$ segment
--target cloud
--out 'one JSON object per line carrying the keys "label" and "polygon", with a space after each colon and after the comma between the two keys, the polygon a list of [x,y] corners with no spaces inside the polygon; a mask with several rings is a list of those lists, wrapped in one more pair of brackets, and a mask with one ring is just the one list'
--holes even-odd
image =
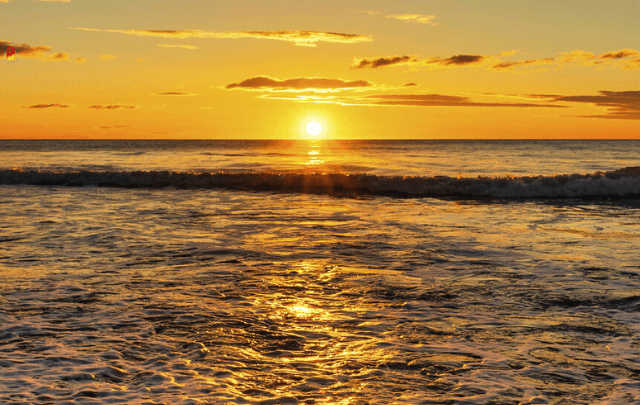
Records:
{"label": "cloud", "polygon": [[199,94],[194,94],[179,92],[165,92],[161,93],[157,93],[156,95],[169,96],[196,96]]}
{"label": "cloud", "polygon": [[385,18],[392,18],[410,23],[428,24],[434,26],[438,24],[432,21],[437,17],[433,15],[409,14],[402,14],[398,15],[390,15]]}
{"label": "cloud", "polygon": [[345,89],[353,89],[370,87],[372,84],[369,82],[361,80],[357,81],[346,81],[339,79],[313,78],[300,78],[280,80],[265,76],[258,76],[243,81],[239,83],[233,83],[226,86],[227,89],[233,89],[237,88],[241,89],[274,91],[295,90],[329,91]]}
{"label": "cloud", "polygon": [[69,56],[67,53],[63,52],[59,52],[54,54],[45,56],[45,60],[50,61],[62,61],[69,60]]}
{"label": "cloud", "polygon": [[57,103],[53,103],[55,104],[40,104],[34,105],[27,107],[30,109],[41,109],[57,107],[60,108],[67,108],[71,106],[62,104]]}
{"label": "cloud", "polygon": [[510,56],[520,53],[520,51],[516,50],[510,50],[512,51],[508,51],[502,52],[496,55],[497,57]]}
{"label": "cloud", "polygon": [[86,59],[82,57],[76,57],[75,60],[75,62],[79,63],[83,63],[86,62]]}
{"label": "cloud", "polygon": [[[569,108],[568,106],[546,102],[518,102],[514,103],[502,102],[485,102],[475,101],[466,96],[459,96],[435,94],[382,94],[366,96],[354,96],[350,95],[343,97],[336,95],[311,95],[307,94],[295,95],[270,93],[272,94],[262,95],[261,98],[270,98],[286,100],[297,102],[325,103],[349,106],[388,106],[411,107],[483,107],[506,108],[547,108],[560,109]],[[501,95],[489,95],[492,97],[498,97]]]}
{"label": "cloud", "polygon": [[103,60],[107,61],[108,60],[112,60],[118,58],[119,56],[107,54],[104,54],[99,56],[100,59]]}
{"label": "cloud", "polygon": [[554,99],[558,97],[562,97],[561,95],[553,94],[529,94],[524,97],[531,98],[550,99]]}
{"label": "cloud", "polygon": [[337,33],[331,32],[299,31],[288,30],[276,31],[252,31],[230,32],[216,32],[197,30],[122,30],[112,29],[104,30],[88,28],[70,28],[69,29],[88,31],[116,33],[139,36],[182,39],[191,38],[211,38],[234,39],[243,38],[266,39],[277,40],[289,42],[299,46],[304,46],[315,47],[317,42],[344,43],[355,43],[372,41],[372,37],[367,35]]}
{"label": "cloud", "polygon": [[454,96],[434,94],[410,94],[406,95],[377,95],[367,96],[368,99],[375,99],[375,105],[405,106],[434,107],[510,107],[527,108],[531,107],[558,108],[566,108],[566,106],[551,104],[523,103],[506,103],[484,102],[477,102],[471,101],[469,97]]}
{"label": "cloud", "polygon": [[469,55],[461,54],[459,55],[455,55],[443,60],[438,60],[432,63],[441,63],[445,65],[467,65],[477,63],[482,61],[487,57],[480,55]]}
{"label": "cloud", "polygon": [[635,57],[640,56],[640,52],[637,51],[632,49],[621,49],[623,50],[610,52],[600,55],[599,58],[604,59],[618,59],[630,57]]}
{"label": "cloud", "polygon": [[0,54],[5,55],[7,47],[11,46],[15,48],[17,56],[21,58],[30,58],[39,59],[43,61],[64,61],[69,59],[69,55],[65,52],[61,52],[50,54],[51,47],[47,46],[31,46],[27,44],[16,44],[6,41],[0,41]]}
{"label": "cloud", "polygon": [[199,49],[198,47],[189,45],[182,45],[164,44],[158,44],[157,46],[165,48],[179,48],[188,49],[192,50]]}
{"label": "cloud", "polygon": [[429,69],[458,67],[484,63],[488,59],[492,56],[475,55],[471,54],[459,54],[446,58],[434,57],[420,60],[413,56],[393,56],[373,58],[354,59],[351,68],[376,68],[403,65],[411,65],[415,67],[428,67]]}
{"label": "cloud", "polygon": [[607,52],[600,55],[595,55],[594,53],[582,50],[574,50],[569,52],[561,53],[554,57],[516,61],[497,61],[491,68],[491,70],[498,71],[512,71],[516,68],[526,66],[555,65],[558,67],[569,65],[588,66],[610,66],[614,68],[618,67],[624,70],[640,69],[640,59],[630,60],[630,58],[636,58],[640,56],[640,52],[632,49],[624,49],[620,50]]}
{"label": "cloud", "polygon": [[354,59],[352,66],[352,68],[374,68],[390,66],[392,65],[409,64],[413,62],[417,62],[417,59],[411,56],[392,56],[388,57],[382,57],[369,59],[365,58],[361,59]]}
{"label": "cloud", "polygon": [[97,128],[102,129],[108,129],[106,130],[115,129],[126,128],[129,126],[121,125],[116,125],[112,126],[101,126]]}
{"label": "cloud", "polygon": [[135,106],[127,105],[105,105],[107,106],[99,105],[94,105],[87,108],[94,109],[99,109],[97,110],[105,109],[110,110],[122,108],[128,109],[132,109],[136,107]]}
{"label": "cloud", "polygon": [[555,58],[551,57],[552,58],[547,58],[535,60],[529,60],[509,62],[501,62],[491,67],[494,70],[513,70],[515,67],[527,65],[546,65],[551,64],[555,62]]}
{"label": "cloud", "polygon": [[[640,52],[633,49],[623,49],[596,55],[590,51],[578,50],[561,53],[555,56],[543,58],[514,61],[506,61],[502,58],[514,55],[520,52],[514,50],[499,53],[495,55],[461,54],[454,55],[447,58],[433,57],[421,59],[411,56],[395,56],[372,58],[354,59],[351,68],[374,68],[404,65],[410,65],[413,69],[424,68],[430,70],[474,66],[486,66],[488,70],[499,72],[508,72],[512,71],[525,72],[532,72],[549,69],[545,68],[553,66],[557,68],[565,66],[590,66],[619,68],[623,70],[640,70]],[[533,69],[520,69],[522,68],[535,68]]]}
{"label": "cloud", "polygon": [[600,91],[598,95],[582,95],[572,96],[535,94],[527,95],[528,98],[535,98],[546,99],[553,102],[562,102],[591,104],[600,107],[606,108],[606,113],[593,115],[575,116],[581,118],[623,119],[640,120],[640,91]]}
{"label": "cloud", "polygon": [[411,83],[407,83],[403,86],[406,87],[418,86],[418,84],[417,83],[409,82]]}
{"label": "cloud", "polygon": [[359,13],[363,13],[373,15],[377,15],[382,14],[381,12],[366,10],[357,10],[354,12]]}
{"label": "cloud", "polygon": [[626,62],[621,68],[623,70],[640,70],[640,58],[634,60]]}

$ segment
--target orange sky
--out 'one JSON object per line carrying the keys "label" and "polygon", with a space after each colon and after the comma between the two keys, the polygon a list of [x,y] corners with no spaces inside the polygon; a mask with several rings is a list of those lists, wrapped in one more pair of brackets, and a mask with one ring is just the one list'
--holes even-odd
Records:
{"label": "orange sky", "polygon": [[[3,81],[0,90],[0,138],[205,138],[216,139],[299,138],[308,136],[305,127],[312,120],[323,125],[322,138],[640,138],[640,32],[637,28],[640,6],[637,1],[622,1],[612,5],[601,1],[506,1],[464,0],[446,2],[424,1],[296,1],[219,0],[215,1],[83,0],[54,1],[0,0],[0,73]],[[4,57],[8,46],[16,48],[17,61],[9,61]]]}

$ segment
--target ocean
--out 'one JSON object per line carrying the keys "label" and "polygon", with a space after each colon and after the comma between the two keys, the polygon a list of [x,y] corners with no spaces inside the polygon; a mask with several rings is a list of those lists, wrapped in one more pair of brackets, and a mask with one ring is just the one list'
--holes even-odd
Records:
{"label": "ocean", "polygon": [[640,401],[640,141],[522,140],[500,141],[347,141],[343,140],[255,141],[25,141],[1,140],[0,145],[0,404],[502,404],[632,404]]}

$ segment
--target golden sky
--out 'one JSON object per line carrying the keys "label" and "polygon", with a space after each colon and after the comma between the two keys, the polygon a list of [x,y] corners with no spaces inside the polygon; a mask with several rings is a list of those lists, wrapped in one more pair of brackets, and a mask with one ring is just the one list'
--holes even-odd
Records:
{"label": "golden sky", "polygon": [[[630,1],[462,0],[443,1],[189,0],[0,0],[0,121],[0,138],[116,138],[235,139],[307,137],[305,126],[314,120],[323,126],[322,137],[407,139],[414,138],[640,138],[640,1]],[[15,62],[4,58],[9,45],[18,52]]]}

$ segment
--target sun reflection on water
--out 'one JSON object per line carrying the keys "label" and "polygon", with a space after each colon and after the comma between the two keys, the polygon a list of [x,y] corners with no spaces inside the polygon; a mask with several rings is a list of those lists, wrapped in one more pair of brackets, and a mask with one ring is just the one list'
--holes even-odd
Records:
{"label": "sun reflection on water", "polygon": [[316,166],[324,163],[325,161],[320,158],[320,142],[316,141],[309,141],[309,149],[308,153],[309,159],[305,164],[307,166]]}

